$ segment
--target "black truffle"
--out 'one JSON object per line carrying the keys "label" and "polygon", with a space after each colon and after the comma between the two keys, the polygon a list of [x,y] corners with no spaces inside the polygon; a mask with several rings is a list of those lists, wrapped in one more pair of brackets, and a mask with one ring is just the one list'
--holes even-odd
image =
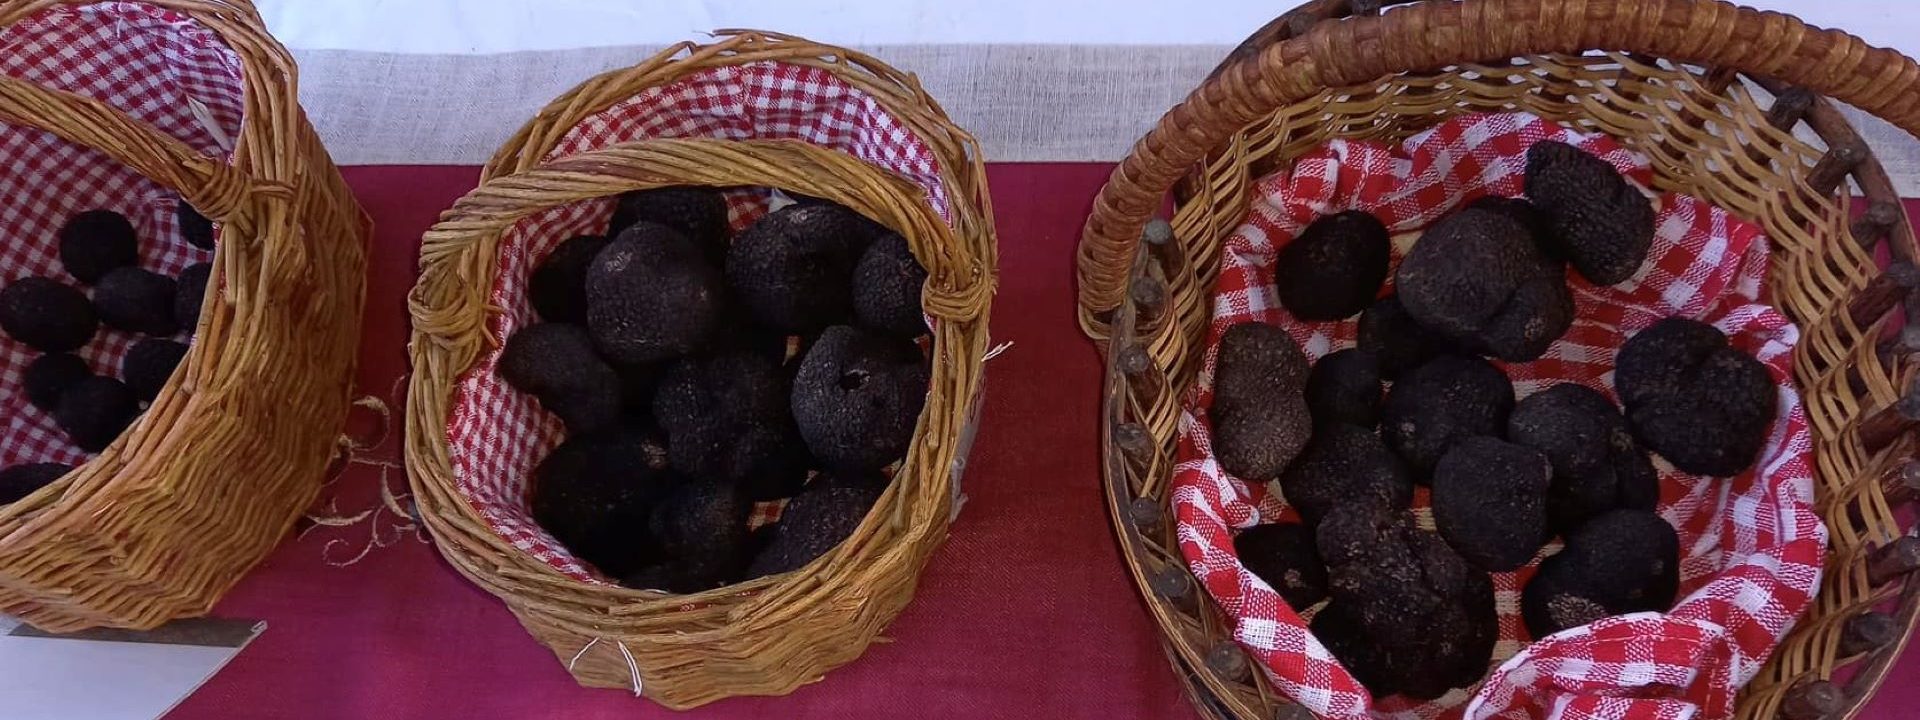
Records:
{"label": "black truffle", "polygon": [[57,423],[75,445],[88,452],[98,452],[106,448],[130,425],[138,410],[138,402],[132,391],[121,381],[101,376],[91,376],[75,384],[63,393],[53,415]]}
{"label": "black truffle", "polygon": [[101,321],[117,329],[161,337],[177,334],[179,327],[174,316],[177,285],[173,279],[138,267],[121,267],[108,272],[99,279],[94,290],[93,303]]}
{"label": "black truffle", "polygon": [[1637,510],[1615,510],[1594,518],[1568,537],[1564,550],[1546,559],[1523,590],[1520,608],[1529,632],[1536,639],[1614,615],[1638,612],[1661,612],[1670,609],[1679,588],[1679,539],[1672,526],[1652,512]]}
{"label": "black truffle", "polygon": [[527,293],[531,306],[543,321],[586,324],[588,315],[587,276],[593,261],[610,241],[604,236],[583,235],[570,238],[552,249],[530,276]]}
{"label": "black truffle", "polygon": [[1223,334],[1218,347],[1213,400],[1209,409],[1214,453],[1222,468],[1245,481],[1263,482],[1277,477],[1305,446],[1311,434],[1311,417],[1302,394],[1308,370],[1304,355],[1283,329],[1263,323],[1251,322],[1234,325]]}
{"label": "black truffle", "polygon": [[509,339],[497,361],[496,372],[510,385],[539,399],[543,407],[560,418],[570,432],[586,433],[610,427],[621,415],[623,389],[620,377],[594,353],[594,345],[587,331],[577,326],[555,323],[539,323],[522,328]]}
{"label": "black truffle", "polygon": [[1627,340],[1616,357],[1615,383],[1636,438],[1685,472],[1711,476],[1733,476],[1753,465],[1777,413],[1777,390],[1765,365],[1728,344],[1725,336],[1712,326],[1678,317],[1663,319]]}
{"label": "black truffle", "polygon": [[1377,699],[1384,699],[1401,692],[1396,680],[1411,673],[1409,669],[1390,664],[1396,662],[1403,666],[1418,657],[1404,658],[1389,656],[1386,648],[1376,641],[1362,624],[1357,613],[1343,603],[1331,602],[1318,611],[1308,626],[1310,631],[1343,666]]}
{"label": "black truffle", "polygon": [[1399,267],[1395,280],[1402,305],[1417,322],[1463,345],[1511,361],[1535,360],[1572,325],[1573,303],[1561,270],[1535,247],[1526,226],[1506,215],[1484,209],[1467,209],[1444,218],[1430,227]]}
{"label": "black truffle", "polygon": [[1553,257],[1552,223],[1549,217],[1531,202],[1523,198],[1511,198],[1489,195],[1479,198],[1467,204],[1464,208],[1485,210],[1505,216],[1519,223],[1527,229],[1536,246],[1549,256]]}
{"label": "black truffle", "polygon": [[58,406],[59,399],[67,389],[92,375],[88,365],[78,357],[68,353],[50,353],[41,356],[28,365],[23,375],[23,385],[30,402],[36,407],[44,411],[51,412]]}
{"label": "black truffle", "polygon": [[808,335],[848,320],[853,314],[852,285],[854,269],[868,238],[862,216],[838,205],[793,205],[769,213],[740,234],[729,249],[726,266],[727,283],[759,323],[787,335]]}
{"label": "black truffle", "polygon": [[651,534],[649,514],[674,485],[658,457],[663,450],[658,438],[640,425],[622,425],[600,433],[574,435],[551,452],[535,470],[529,501],[533,519],[580,558],[610,576],[620,577],[665,557],[660,541]]}
{"label": "black truffle", "polygon": [[1577,384],[1563,383],[1520,400],[1508,421],[1508,439],[1544,452],[1553,468],[1553,479],[1546,498],[1550,525],[1555,532],[1565,536],[1592,517],[1618,507],[1653,511],[1658,501],[1658,477],[1647,454],[1632,437],[1626,421],[1612,402],[1599,392]]}
{"label": "black truffle", "polygon": [[1304,611],[1327,596],[1327,573],[1316,549],[1314,531],[1299,523],[1274,523],[1259,525],[1242,531],[1234,537],[1235,552],[1248,570],[1265,581],[1296,611]]}
{"label": "black truffle", "polygon": [[1318,427],[1301,455],[1288,467],[1279,480],[1284,498],[1311,524],[1316,524],[1337,507],[1350,504],[1368,504],[1384,510],[1395,511],[1408,508],[1413,494],[1413,480],[1404,465],[1372,430],[1343,424],[1331,424]]}
{"label": "black truffle", "polygon": [[84,284],[95,284],[111,270],[135,266],[138,261],[138,244],[135,228],[125,216],[110,210],[91,210],[74,215],[57,232],[59,255],[63,265],[69,274]]}
{"label": "black truffle", "polygon": [[1546,235],[1548,254],[1565,260],[1590,281],[1598,285],[1614,285],[1634,276],[1646,259],[1654,231],[1654,211],[1650,200],[1608,163],[1573,146],[1555,141],[1543,141],[1529,148],[1525,176],[1525,193],[1551,221],[1551,232]]}
{"label": "black truffle", "polygon": [[869,244],[856,266],[853,278],[853,301],[855,318],[865,328],[906,338],[914,338],[928,333],[928,327],[921,308],[921,293],[929,274],[912,253],[905,238],[896,233],[889,233]]}
{"label": "black truffle", "polygon": [[12,466],[0,471],[0,507],[23,499],[73,470],[72,466],[55,463],[36,463]]}
{"label": "black truffle", "polygon": [[929,368],[918,347],[909,341],[872,334],[845,325],[828,328],[808,351],[793,382],[791,412],[812,455],[833,470],[850,473],[877,470],[905,457],[928,391]]}
{"label": "black truffle", "polygon": [[675,469],[695,478],[742,483],[750,500],[771,500],[791,496],[805,482],[811,460],[789,412],[790,385],[778,362],[744,352],[699,359],[693,358],[678,360],[666,369],[651,403],[653,418],[668,435],[671,461]]}
{"label": "black truffle", "polygon": [[1367,350],[1347,349],[1326,355],[1313,365],[1305,386],[1304,397],[1316,425],[1343,423],[1370,428],[1378,424],[1382,393],[1380,363],[1377,355]]}
{"label": "black truffle", "polygon": [[588,323],[597,348],[611,361],[622,363],[652,362],[701,351],[710,345],[724,316],[725,287],[719,272],[703,258],[695,243],[679,232],[659,224],[641,222],[624,231],[594,258],[587,275]]}
{"label": "black truffle", "polygon": [[200,213],[183,199],[176,202],[176,215],[182,236],[191,246],[205,250],[215,249],[215,229],[212,221]]}
{"label": "black truffle", "polygon": [[769,545],[754,559],[747,572],[747,577],[754,578],[797,570],[824,555],[852,535],[885,491],[885,478],[871,473],[869,478],[845,479],[833,475],[822,475],[811,482],[786,505]]}
{"label": "black truffle", "polygon": [[1436,466],[1432,481],[1432,513],[1437,530],[1458,553],[1479,568],[1501,573],[1525,565],[1550,538],[1546,503],[1552,468],[1545,455],[1537,450],[1490,437],[1472,437],[1454,444]]}
{"label": "black truffle", "polygon": [[650,527],[671,559],[670,583],[664,589],[678,593],[699,592],[743,579],[752,558],[752,545],[747,522],[752,506],[739,485],[722,481],[693,480],[681,484],[652,511]]}
{"label": "black truffle", "polygon": [[184,269],[176,279],[176,292],[173,310],[174,317],[179,327],[189,333],[196,332],[213,266],[207,263],[197,263]]}
{"label": "black truffle", "polygon": [[83,292],[47,278],[31,277],[17,280],[0,291],[0,328],[15,340],[47,353],[63,353],[78,349],[92,339],[98,329],[98,320],[93,307]]}
{"label": "black truffle", "polygon": [[1417,480],[1423,482],[1452,444],[1470,437],[1501,435],[1515,403],[1512,384],[1503,372],[1481,358],[1463,355],[1445,355],[1404,375],[1390,390],[1382,410],[1382,433],[1388,445],[1407,461]]}
{"label": "black truffle", "polygon": [[136,343],[128,352],[122,362],[122,379],[140,400],[153,401],[188,352],[188,345],[167,339],[149,338]]}
{"label": "black truffle", "polygon": [[1276,287],[1281,302],[1295,317],[1303,320],[1326,321],[1347,318],[1367,308],[1374,300],[1387,274],[1391,251],[1391,241],[1388,230],[1375,216],[1363,211],[1349,211],[1318,218],[1278,252],[1275,268]]}
{"label": "black truffle", "polygon": [[1386,379],[1396,379],[1406,372],[1418,367],[1449,351],[1454,346],[1445,337],[1421,325],[1408,314],[1396,294],[1377,301],[1362,314],[1358,323],[1358,348],[1375,354],[1379,357],[1381,376]]}
{"label": "black truffle", "polygon": [[679,231],[697,244],[706,258],[717,267],[724,263],[730,236],[728,208],[723,192],[716,188],[689,186],[671,186],[659,188],[633,191],[620,194],[610,223],[609,235],[617,235],[638,222],[658,223]]}

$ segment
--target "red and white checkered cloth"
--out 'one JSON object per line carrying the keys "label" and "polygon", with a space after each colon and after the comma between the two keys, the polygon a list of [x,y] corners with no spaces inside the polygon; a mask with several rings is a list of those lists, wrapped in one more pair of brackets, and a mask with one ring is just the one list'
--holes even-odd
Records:
{"label": "red and white checkered cloth", "polygon": [[[549,157],[560,157],[621,143],[653,138],[795,139],[843,152],[903,176],[925,189],[931,207],[947,219],[949,201],[933,150],[868,95],[818,68],[771,62],[706,69],[672,84],[647,90],[588,119],[568,133]],[[498,535],[563,573],[580,581],[612,584],[577,559],[530,517],[527,496],[531,471],[564,437],[564,427],[532,397],[509,387],[494,374],[497,351],[486,356],[457,381],[447,431],[453,470],[460,491]],[[503,235],[491,302],[506,311],[491,318],[490,331],[503,339],[535,318],[524,293],[532,270],[558,244],[575,235],[603,233],[612,213],[613,198],[603,198],[536,212]],[[772,194],[758,188],[728,191],[732,225],[737,232],[766,212]],[[777,519],[780,505],[768,503],[755,508],[754,526]]]}
{"label": "red and white checkered cloth", "polygon": [[[0,31],[0,74],[106,102],[208,156],[227,157],[243,123],[242,61],[214,32],[179,14],[142,3],[112,2],[78,6],[54,6]],[[190,264],[212,260],[212,252],[192,247],[181,239],[175,213],[177,194],[93,149],[70,143],[42,130],[0,122],[0,156],[9,166],[0,172],[0,285],[33,276],[47,276],[80,288],[58,261],[56,232],[72,215],[91,209],[113,209],[127,216],[139,232],[140,266],[172,277]],[[0,467],[32,462],[82,463],[90,456],[72,445],[49,415],[30,404],[21,385],[25,367],[41,353],[0,334]],[[119,376],[123,355],[141,336],[104,327],[79,354],[96,374]]]}
{"label": "red and white checkered cloth", "polygon": [[[1644,188],[1652,177],[1647,162],[1606,136],[1580,134],[1530,115],[1498,114],[1456,118],[1396,145],[1338,139],[1300,158],[1291,169],[1260,180],[1248,220],[1228,239],[1214,301],[1205,368],[1185,401],[1172,497],[1181,548],[1190,568],[1232,619],[1234,632],[1281,692],[1328,718],[1717,718],[1731,716],[1735,691],[1755,674],[1818,589],[1826,535],[1812,504],[1810,428],[1791,379],[1791,354],[1799,332],[1765,300],[1768,247],[1761,230],[1695,198],[1670,193],[1659,198],[1656,235],[1648,262],[1635,277],[1615,287],[1596,287],[1570,274],[1578,312],[1573,328],[1537,362],[1503,365],[1521,398],[1558,382],[1577,382],[1611,395],[1613,354],[1627,337],[1665,316],[1680,315],[1709,321],[1768,366],[1779,387],[1779,414],[1756,468],[1730,480],[1689,476],[1656,458],[1663,492],[1659,512],[1678,530],[1683,550],[1681,599],[1671,611],[1618,617],[1529,643],[1518,609],[1520,591],[1533,569],[1494,574],[1501,633],[1494,658],[1504,660],[1474,692],[1458,691],[1423,705],[1396,696],[1378,704],[1308,631],[1300,616],[1235,558],[1231,541],[1234,530],[1294,516],[1276,488],[1233,479],[1212,459],[1206,410],[1211,400],[1214,346],[1226,328],[1245,320],[1273,323],[1288,330],[1312,360],[1354,344],[1355,322],[1318,323],[1295,320],[1277,302],[1272,271],[1275,254],[1301,227],[1322,215],[1356,208],[1374,213],[1396,233],[1395,262],[1409,249],[1418,231],[1477,196],[1521,196],[1526,148],[1544,139],[1566,140],[1606,160]],[[1416,497],[1417,514],[1430,526],[1424,489]]]}

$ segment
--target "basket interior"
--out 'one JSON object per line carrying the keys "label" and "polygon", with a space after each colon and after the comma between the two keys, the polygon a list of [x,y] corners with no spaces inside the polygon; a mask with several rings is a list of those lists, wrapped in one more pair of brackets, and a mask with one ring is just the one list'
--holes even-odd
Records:
{"label": "basket interior", "polygon": [[[210,157],[230,157],[244,118],[242,60],[213,31],[180,14],[143,3],[111,2],[77,6],[55,5],[0,30],[0,73],[34,84],[99,100]],[[92,209],[113,209],[130,218],[139,234],[141,267],[172,277],[191,263],[211,261],[213,252],[192,247],[181,238],[176,217],[177,194],[94,149],[71,143],[41,129],[0,123],[0,155],[9,161],[0,176],[0,254],[0,286],[30,276],[48,276],[77,286],[58,261],[55,233],[73,214]],[[30,405],[22,388],[22,373],[39,352],[0,334],[0,438],[0,467],[33,462],[83,463],[89,455],[70,444],[48,414]],[[105,327],[78,353],[96,374],[118,376],[121,357],[141,336]]]}
{"label": "basket interior", "polygon": [[[843,152],[900,175],[922,187],[931,206],[945,219],[949,205],[933,151],[869,95],[816,67],[769,62],[703,69],[615,104],[580,123],[557,144],[548,159],[649,138],[792,139]],[[563,425],[529,396],[504,384],[493,371],[500,348],[495,348],[456,380],[447,428],[449,449],[456,486],[491,529],[508,542],[573,579],[594,584],[612,584],[576,558],[531,518],[528,503],[530,471],[565,437]],[[489,335],[504,339],[535,318],[524,291],[533,269],[558,244],[575,235],[602,233],[612,213],[612,197],[549,208],[524,218],[501,236],[489,303],[502,310],[489,318]],[[765,188],[741,188],[728,191],[732,226],[738,231],[766,212],[773,198]],[[765,521],[778,507],[762,507],[756,521]]]}

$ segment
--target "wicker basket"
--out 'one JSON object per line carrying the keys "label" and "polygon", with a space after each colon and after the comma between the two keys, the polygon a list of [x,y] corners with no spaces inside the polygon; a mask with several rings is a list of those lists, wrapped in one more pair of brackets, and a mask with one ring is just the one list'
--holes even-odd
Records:
{"label": "wicker basket", "polygon": [[[1687,192],[1763,226],[1774,242],[1773,298],[1802,330],[1793,373],[1814,428],[1816,503],[1830,530],[1831,546],[1820,596],[1740,695],[1734,713],[1743,718],[1851,718],[1885,679],[1920,614],[1920,540],[1902,528],[1899,509],[1920,487],[1915,428],[1920,426],[1920,394],[1914,386],[1920,327],[1894,330],[1919,311],[1914,234],[1883,169],[1825,94],[1867,110],[1910,132],[1920,131],[1920,67],[1905,57],[1786,17],[1707,0],[1492,0],[1391,2],[1319,0],[1262,27],[1134,148],[1098,197],[1078,255],[1082,324],[1109,359],[1103,415],[1107,499],[1124,555],[1197,708],[1209,718],[1306,718],[1313,714],[1277,692],[1228,632],[1229,624],[1186,567],[1166,509],[1181,397],[1200,366],[1222,243],[1246,217],[1252,182],[1331,138],[1402,139],[1449,116],[1514,109],[1612,136],[1653,159],[1657,189]],[[1148,221],[1171,194],[1175,209],[1169,225]],[[1708,129],[1740,128],[1741,143]]]}
{"label": "wicker basket", "polygon": [[[731,696],[784,694],[857,657],[912,597],[920,570],[946,533],[977,412],[995,260],[991,215],[978,147],[909,76],[856,53],[770,33],[727,31],[712,45],[678,45],[630,69],[607,72],[556,100],[516,135],[485,169],[483,185],[458,202],[424,238],[421,279],[411,298],[415,329],[407,459],[422,516],[443,555],[466,577],[499,597],[584,685],[628,689],[669,707],[688,708]],[[591,574],[531,524],[498,516],[525,513],[524,477],[541,452],[559,439],[558,425],[521,405],[477,405],[502,337],[529,315],[517,285],[542,251],[533,247],[605,222],[614,193],[666,185],[777,187],[841,203],[902,232],[930,274],[922,305],[935,322],[931,391],[912,446],[889,489],[851,538],[804,569],[688,596],[624,589]],[[717,112],[711,104],[684,118],[656,111],[687,98],[739,97],[794,85],[815,86],[884,114],[897,132],[871,132],[862,137],[912,137],[930,162],[913,179],[875,166],[883,151],[865,159],[791,139],[811,136],[805,119],[698,126]],[[510,460],[489,469],[455,451],[470,424],[506,424]],[[730,191],[736,228],[764,203],[753,191]],[[770,80],[749,92],[714,93],[710,83],[738,83],[743,76]],[[489,480],[514,486],[496,498],[473,488]],[[755,106],[771,114],[806,102]],[[855,126],[880,117],[856,113]]]}
{"label": "wicker basket", "polygon": [[[203,614],[277,543],[316,496],[347,413],[362,301],[366,221],[296,103],[293,60],[267,33],[257,12],[239,0],[150,0],[138,4],[34,1],[0,1],[0,147],[9,164],[4,221],[4,279],[55,272],[53,232],[68,213],[93,207],[121,208],[142,232],[143,263],[176,264],[211,258],[216,268],[189,356],[147,411],[108,449],[91,459],[50,439],[51,422],[9,389],[6,462],[54,461],[80,465],[77,470],[19,502],[0,508],[0,611],[54,632],[101,626],[148,629],[174,618]],[[177,195],[222,225],[217,253],[188,249],[172,217]],[[80,353],[100,371],[116,365],[133,336],[105,330]],[[22,347],[3,340],[7,379],[16,388]]]}

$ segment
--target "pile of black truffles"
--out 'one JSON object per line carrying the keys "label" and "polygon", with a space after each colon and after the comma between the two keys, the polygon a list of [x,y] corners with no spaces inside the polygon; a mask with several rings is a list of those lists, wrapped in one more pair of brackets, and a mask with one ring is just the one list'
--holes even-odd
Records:
{"label": "pile of black truffles", "polygon": [[[1212,449],[1220,468],[1248,482],[1274,482],[1301,520],[1255,526],[1238,533],[1234,545],[1244,565],[1311,621],[1311,630],[1376,697],[1434,698],[1483,678],[1499,633],[1490,574],[1516,571],[1537,561],[1557,536],[1564,546],[1547,554],[1520,598],[1525,625],[1535,639],[1614,615],[1669,609],[1678,590],[1679,542],[1674,529],[1655,512],[1661,489],[1653,452],[1687,473],[1721,478],[1752,467],[1776,413],[1776,391],[1767,369],[1709,325],[1675,316],[1630,337],[1617,353],[1614,385],[1625,411],[1600,390],[1572,383],[1554,385],[1520,400],[1500,364],[1540,359],[1575,321],[1566,266],[1597,285],[1618,284],[1637,275],[1652,245],[1652,202],[1603,161],[1567,144],[1543,141],[1528,152],[1524,198],[1484,197],[1431,224],[1394,272],[1394,293],[1381,295],[1390,264],[1388,228],[1363,211],[1324,216],[1310,225],[1276,256],[1276,295],[1297,321],[1343,321],[1357,315],[1357,347],[1331,352],[1312,364],[1285,329],[1257,322],[1229,327],[1219,342],[1211,405]],[[1428,527],[1414,505],[1423,486]]]}
{"label": "pile of black truffles", "polygon": [[[187,268],[176,278],[140,268],[140,242],[132,221],[112,210],[90,210],[71,217],[56,235],[58,259],[67,277],[22,277],[0,288],[0,327],[10,339],[40,353],[22,372],[23,393],[33,409],[49,414],[75,447],[89,453],[101,451],[122,433],[159,393],[189,350],[182,338],[195,330],[212,267],[204,262]],[[142,335],[127,351],[115,376],[97,375],[77,353],[100,336],[102,324],[109,330]],[[12,502],[65,473],[66,465],[27,464],[0,471],[0,505]],[[195,248],[213,248],[213,224],[181,201],[176,206],[183,235]]]}
{"label": "pile of black truffles", "polygon": [[[845,207],[811,198],[774,210],[734,236],[729,229],[728,204],[719,188],[667,187],[620,195],[606,235],[573,237],[551,250],[529,277],[529,301],[539,320],[516,331],[495,363],[499,378],[536,399],[565,426],[565,439],[534,471],[529,502],[534,519],[583,561],[627,587],[685,594],[802,568],[852,535],[890,483],[888,469],[907,455],[928,390],[930,365],[920,340],[929,333],[919,302],[927,275],[903,237]],[[778,523],[750,530],[749,517],[756,504],[785,501]]]}

